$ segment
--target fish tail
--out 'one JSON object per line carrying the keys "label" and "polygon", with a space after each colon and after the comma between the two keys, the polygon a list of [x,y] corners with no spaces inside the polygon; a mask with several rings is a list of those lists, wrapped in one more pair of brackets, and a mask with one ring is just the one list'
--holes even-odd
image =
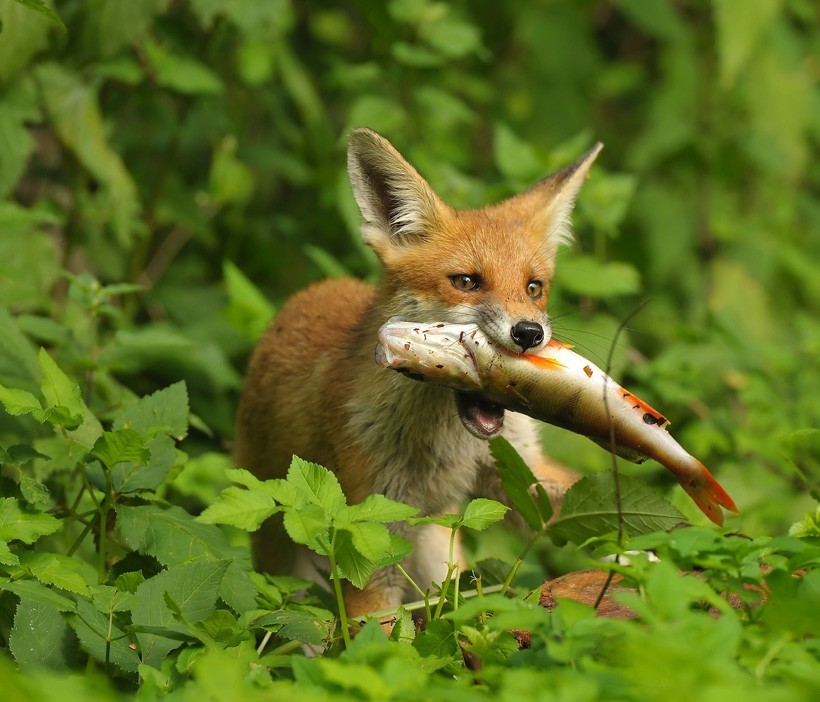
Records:
{"label": "fish tail", "polygon": [[739,511],[733,500],[703,464],[698,460],[693,458],[695,465],[694,470],[688,469],[686,477],[680,480],[681,485],[705,515],[713,522],[719,526],[723,525],[724,518],[721,506],[733,512]]}

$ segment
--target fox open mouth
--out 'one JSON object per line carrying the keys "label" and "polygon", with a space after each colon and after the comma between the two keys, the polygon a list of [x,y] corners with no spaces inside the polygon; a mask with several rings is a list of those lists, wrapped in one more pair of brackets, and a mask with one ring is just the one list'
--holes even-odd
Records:
{"label": "fox open mouth", "polygon": [[504,408],[500,405],[489,401],[477,396],[456,391],[456,400],[459,416],[465,428],[476,437],[482,439],[491,439],[500,433],[504,422]]}

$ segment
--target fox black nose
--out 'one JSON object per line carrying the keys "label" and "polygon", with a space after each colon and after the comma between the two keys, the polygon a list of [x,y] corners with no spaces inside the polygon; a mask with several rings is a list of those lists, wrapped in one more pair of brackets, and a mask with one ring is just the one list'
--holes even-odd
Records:
{"label": "fox black nose", "polygon": [[537,323],[526,321],[520,321],[511,328],[511,336],[514,342],[522,348],[522,352],[540,344],[544,338],[544,331],[542,326]]}

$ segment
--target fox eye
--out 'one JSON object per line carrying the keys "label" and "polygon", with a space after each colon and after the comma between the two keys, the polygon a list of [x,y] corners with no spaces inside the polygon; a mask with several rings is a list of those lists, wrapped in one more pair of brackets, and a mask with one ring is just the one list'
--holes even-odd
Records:
{"label": "fox eye", "polygon": [[543,285],[541,281],[537,280],[533,280],[528,283],[527,288],[527,293],[531,299],[537,299],[541,297],[543,293]]}
{"label": "fox eye", "polygon": [[475,291],[479,289],[481,285],[481,280],[478,275],[459,274],[450,276],[451,284],[457,289],[463,291]]}

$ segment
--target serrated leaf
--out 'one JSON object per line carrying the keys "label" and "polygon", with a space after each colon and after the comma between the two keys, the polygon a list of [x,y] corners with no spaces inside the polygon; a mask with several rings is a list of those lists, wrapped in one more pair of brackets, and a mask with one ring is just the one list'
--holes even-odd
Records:
{"label": "serrated leaf", "polygon": [[[231,562],[227,560],[217,561],[199,560],[186,564],[172,567],[147,580],[137,588],[132,613],[132,624],[137,627],[146,627],[184,633],[188,629],[178,622],[166,603],[166,596],[170,597],[177,606],[187,622],[192,624],[203,620],[214,611],[222,580]],[[140,657],[143,663],[159,668],[165,656],[181,644],[182,640],[157,633],[138,633],[136,635],[139,645]]]}
{"label": "serrated leaf", "polygon": [[407,540],[392,533],[389,533],[389,544],[375,564],[378,569],[401,561],[413,552],[413,544]]}
{"label": "serrated leaf", "polygon": [[146,439],[140,432],[130,428],[125,428],[114,431],[106,431],[94,444],[91,453],[98,458],[110,469],[120,462],[129,462],[144,463],[148,461],[150,454],[145,445]]}
{"label": "serrated leaf", "polygon": [[387,527],[382,524],[367,522],[359,522],[338,527],[350,534],[354,548],[367,559],[375,562],[382,558],[390,546],[390,539]]}
{"label": "serrated leaf", "polygon": [[89,587],[81,572],[87,565],[83,562],[64,555],[52,553],[40,553],[28,552],[21,555],[20,564],[23,569],[28,572],[40,582],[58,587],[80,595],[86,596],[90,595]]}
{"label": "serrated leaf", "polygon": [[275,503],[269,493],[258,489],[244,489],[237,487],[227,487],[219,496],[216,501],[209,505],[197,518],[199,522],[210,524],[228,524],[252,532],[257,530],[265,520],[273,514],[281,510]]}
{"label": "serrated leaf", "polygon": [[0,385],[0,401],[11,416],[18,416],[28,414],[33,414],[34,418],[38,421],[42,422],[44,417],[42,405],[38,399],[32,394],[24,390],[9,388]]}
{"label": "serrated leaf", "polygon": [[8,543],[4,541],[0,541],[0,565],[11,566],[15,566],[19,564],[19,557],[10,550]]}
{"label": "serrated leaf", "polygon": [[22,671],[31,672],[44,668],[54,671],[67,671],[76,661],[76,641],[75,636],[57,607],[50,603],[22,598],[17,608],[14,620],[14,625],[9,636],[9,647]]}
{"label": "serrated leaf", "polygon": [[356,587],[360,589],[364,588],[371,576],[377,568],[376,564],[358,551],[354,546],[351,535],[343,531],[336,534],[335,545],[335,553],[340,576],[348,580]]}
{"label": "serrated leaf", "polygon": [[173,439],[164,435],[160,435],[151,440],[148,446],[148,459],[147,464],[140,462],[122,462],[115,465],[111,471],[111,481],[112,487],[117,493],[126,494],[143,490],[154,490],[165,480],[174,465],[177,455]]}
{"label": "serrated leaf", "polygon": [[317,464],[306,461],[295,455],[287,474],[286,481],[296,492],[298,502],[292,506],[299,508],[304,505],[313,504],[321,507],[331,516],[346,505],[346,500],[336,476],[325,468]]}
{"label": "serrated leaf", "polygon": [[127,672],[136,673],[141,660],[136,649],[131,647],[136,644],[136,637],[127,633],[117,625],[116,620],[110,617],[85,600],[79,600],[77,604],[77,615],[69,619],[83,649],[99,662],[112,664]]}
{"label": "serrated leaf", "polygon": [[189,403],[187,387],[184,381],[180,381],[140,399],[136,403],[125,408],[114,423],[114,430],[129,428],[145,434],[158,431],[169,434],[177,439],[183,439],[188,429]]}
{"label": "serrated leaf", "polygon": [[[615,501],[615,487],[613,475],[607,472],[584,477],[570,488],[564,499],[559,519],[549,529],[549,534],[559,542],[570,541],[581,544],[588,539],[619,530],[619,513]],[[620,475],[621,508],[624,530],[629,536],[670,529],[686,518],[666,500],[639,480],[628,476]]]}
{"label": "serrated leaf", "polygon": [[47,407],[51,409],[61,407],[66,409],[70,417],[65,426],[69,428],[76,428],[82,421],[85,407],[79,386],[67,376],[46,351],[42,348],[39,353],[39,361],[42,372],[41,390],[46,401]]}
{"label": "serrated leaf", "polygon": [[306,545],[313,550],[322,555],[328,555],[328,532],[330,524],[325,512],[318,505],[307,505],[299,509],[286,509],[284,515],[284,526],[288,535],[294,542]]}
{"label": "serrated leaf", "polygon": [[33,506],[40,505],[45,506],[51,502],[51,494],[46,485],[39,481],[27,475],[22,475],[20,479],[20,489],[22,497],[26,503]]}
{"label": "serrated leaf", "polygon": [[502,436],[498,436],[489,442],[491,453],[496,462],[499,476],[504,490],[512,505],[518,512],[531,529],[540,530],[544,522],[537,503],[532,493],[531,488],[537,481],[531,470],[508,440]]}
{"label": "serrated leaf", "polygon": [[90,588],[92,595],[92,602],[97,610],[104,613],[114,612],[129,611],[133,604],[133,593],[126,591],[114,586],[106,585],[95,585]]}
{"label": "serrated leaf", "polygon": [[392,500],[380,494],[374,494],[368,496],[360,503],[349,506],[347,512],[347,519],[352,522],[360,521],[365,522],[388,522],[401,521],[411,517],[418,512],[418,509],[409,505]]}
{"label": "serrated leaf", "polygon": [[482,531],[491,525],[498,522],[503,519],[509,508],[497,501],[485,498],[476,498],[469,502],[464,511],[462,526],[478,531]]}
{"label": "serrated leaf", "polygon": [[310,645],[319,646],[325,644],[331,633],[332,622],[326,620],[312,612],[293,609],[285,609],[268,613],[254,620],[251,626],[264,628],[278,634],[280,637]]}
{"label": "serrated leaf", "polygon": [[170,566],[202,558],[214,561],[233,559],[223,583],[220,596],[234,611],[241,612],[255,607],[255,589],[250,580],[251,562],[247,549],[231,546],[221,529],[213,525],[199,523],[190,515],[179,507],[163,508],[153,505],[132,506],[116,505],[118,529],[128,545],[134,549],[157,558],[162,564]]}
{"label": "serrated leaf", "polygon": [[462,515],[451,513],[439,516],[414,517],[406,520],[409,525],[414,526],[425,524],[435,524],[446,528],[453,529],[461,526],[463,519]]}
{"label": "serrated leaf", "polygon": [[76,605],[75,601],[64,595],[34,580],[21,580],[6,582],[0,582],[0,590],[6,590],[17,595],[22,599],[26,599],[30,601],[44,603],[52,606],[56,608],[61,612],[72,612],[76,610]]}
{"label": "serrated leaf", "polygon": [[31,544],[41,537],[54,533],[60,529],[62,524],[57,518],[45,513],[21,510],[16,498],[0,498],[0,541],[7,541],[19,540],[27,544]]}
{"label": "serrated leaf", "polygon": [[453,622],[445,619],[438,619],[428,623],[424,632],[415,638],[412,645],[422,657],[432,657],[442,659],[449,659],[459,654],[459,648]]}

